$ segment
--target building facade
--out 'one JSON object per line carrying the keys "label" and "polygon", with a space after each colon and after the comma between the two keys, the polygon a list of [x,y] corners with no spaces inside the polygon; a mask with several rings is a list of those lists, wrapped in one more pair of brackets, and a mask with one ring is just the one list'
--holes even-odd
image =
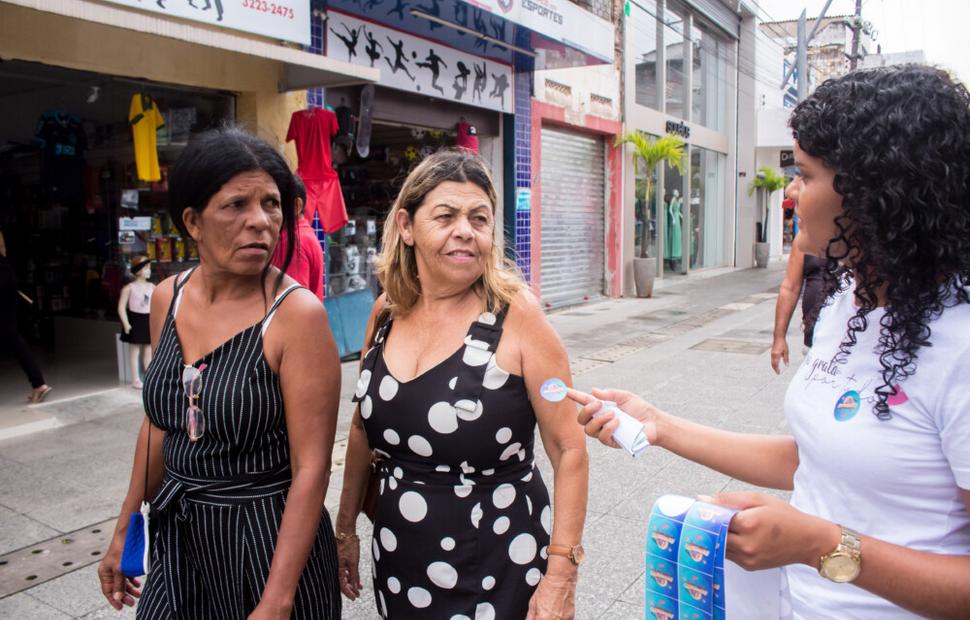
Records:
{"label": "building facade", "polygon": [[[750,173],[737,158],[743,134],[738,110],[744,107],[742,77],[747,63],[742,53],[748,32],[741,28],[750,11],[737,12],[737,4],[715,1],[633,0],[624,21],[623,95],[626,127],[655,138],[670,133],[682,136],[687,144],[684,174],[670,167],[649,172],[633,161],[632,148],[624,149],[623,294],[633,295],[632,260],[636,255],[655,259],[660,277],[686,274],[695,270],[750,264],[750,258],[738,251],[741,226],[745,225],[743,197],[738,194],[738,176]],[[653,194],[646,196],[647,176],[651,175]]]}
{"label": "building facade", "polygon": [[[23,308],[21,329],[38,349],[47,374],[66,397],[69,378],[90,377],[94,383],[117,385],[116,338],[119,332],[117,300],[132,257],[144,253],[154,260],[155,280],[190,267],[198,260],[193,242],[181,237],[167,213],[167,171],[195,133],[227,123],[237,123],[283,148],[291,111],[305,106],[306,88],[377,81],[380,71],[309,53],[311,13],[309,1],[277,1],[278,11],[264,14],[241,0],[225,0],[205,10],[183,3],[159,3],[134,0],[4,0],[0,2],[0,188],[0,226],[6,234],[10,260],[17,273],[21,289],[34,303]],[[13,376],[12,388],[23,379]],[[286,152],[295,163],[292,146]]]}

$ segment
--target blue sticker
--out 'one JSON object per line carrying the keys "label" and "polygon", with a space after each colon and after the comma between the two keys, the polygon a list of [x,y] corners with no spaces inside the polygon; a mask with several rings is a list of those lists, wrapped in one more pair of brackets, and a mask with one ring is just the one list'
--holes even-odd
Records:
{"label": "blue sticker", "polygon": [[674,562],[677,561],[678,542],[680,538],[682,524],[675,521],[661,517],[655,516],[650,519],[647,544],[647,552]]}
{"label": "blue sticker", "polygon": [[837,401],[834,410],[834,416],[836,420],[841,422],[851,420],[857,413],[861,406],[861,399],[859,393],[853,389],[844,393]]}
{"label": "blue sticker", "polygon": [[677,565],[674,563],[655,556],[648,555],[646,563],[647,583],[648,590],[670,596],[677,597]]}
{"label": "blue sticker", "polygon": [[683,566],[680,566],[679,579],[680,588],[679,599],[681,603],[694,607],[701,611],[712,610],[713,588],[713,578]]}
{"label": "blue sticker", "polygon": [[661,594],[647,591],[645,599],[646,617],[655,620],[677,620],[678,606],[677,601]]}
{"label": "blue sticker", "polygon": [[681,602],[680,607],[680,613],[679,620],[712,620],[712,615],[704,611],[692,607]]}
{"label": "blue sticker", "polygon": [[709,575],[713,575],[716,546],[716,535],[692,526],[685,525],[680,542],[678,563],[682,566],[688,566]]}
{"label": "blue sticker", "polygon": [[697,502],[692,505],[687,514],[684,521],[685,525],[691,525],[713,533],[717,533],[725,530],[724,526],[728,524],[735,511],[723,507],[702,502]]}
{"label": "blue sticker", "polygon": [[718,608],[722,608],[722,615],[725,605],[724,590],[724,569],[720,567],[723,566],[723,558],[715,569],[713,589],[714,589],[714,601],[715,613]]}
{"label": "blue sticker", "polygon": [[565,399],[567,394],[567,385],[560,379],[556,378],[552,378],[545,381],[540,388],[540,395],[546,400],[552,402],[559,402]]}

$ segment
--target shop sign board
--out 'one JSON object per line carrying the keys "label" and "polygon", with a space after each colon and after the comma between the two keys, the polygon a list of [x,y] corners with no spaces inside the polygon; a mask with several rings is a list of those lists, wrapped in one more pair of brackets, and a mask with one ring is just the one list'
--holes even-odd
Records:
{"label": "shop sign board", "polygon": [[795,165],[795,162],[793,150],[780,150],[780,159],[779,161],[780,167],[785,168],[790,167]]}
{"label": "shop sign board", "polygon": [[441,44],[335,11],[329,11],[327,25],[327,56],[358,65],[377,68],[381,71],[380,85],[454,102],[513,114],[513,71],[509,65],[463,52]]}
{"label": "shop sign board", "polygon": [[608,62],[612,62],[614,54],[614,28],[611,23],[577,6],[568,0],[466,0],[466,4],[482,9],[541,34],[553,40],[558,41]]}
{"label": "shop sign board", "polygon": [[276,39],[310,45],[310,21],[311,17],[310,0],[106,0],[113,3],[220,27],[247,32]]}

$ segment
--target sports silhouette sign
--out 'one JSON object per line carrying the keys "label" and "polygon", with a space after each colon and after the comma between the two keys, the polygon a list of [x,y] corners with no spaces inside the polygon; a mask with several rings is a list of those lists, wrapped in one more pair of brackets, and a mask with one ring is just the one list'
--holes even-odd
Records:
{"label": "sports silhouette sign", "polygon": [[507,113],[513,112],[513,72],[510,66],[493,60],[475,56],[427,39],[411,35],[359,18],[331,10],[326,21],[327,33],[327,56],[367,67],[379,68],[381,72],[380,85]]}

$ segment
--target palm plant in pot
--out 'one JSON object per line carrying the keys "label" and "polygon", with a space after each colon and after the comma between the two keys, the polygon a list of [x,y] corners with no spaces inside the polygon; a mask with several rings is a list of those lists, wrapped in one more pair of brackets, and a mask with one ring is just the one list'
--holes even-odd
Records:
{"label": "palm plant in pot", "polygon": [[767,267],[769,256],[768,231],[768,221],[771,197],[774,192],[783,189],[787,184],[786,178],[768,166],[762,166],[758,171],[755,178],[749,186],[748,191],[749,197],[757,189],[761,214],[760,224],[757,230],[757,236],[755,246],[755,256],[756,266],[762,268]]}
{"label": "palm plant in pot", "polygon": [[651,297],[657,270],[657,260],[649,256],[650,235],[649,218],[649,205],[653,195],[653,177],[658,165],[662,163],[675,169],[682,175],[686,169],[684,154],[685,141],[677,135],[670,134],[657,138],[652,138],[641,132],[634,129],[617,138],[616,145],[629,144],[633,146],[634,163],[638,157],[643,163],[645,171],[645,209],[644,220],[641,233],[640,255],[634,258],[634,276],[637,297]]}

